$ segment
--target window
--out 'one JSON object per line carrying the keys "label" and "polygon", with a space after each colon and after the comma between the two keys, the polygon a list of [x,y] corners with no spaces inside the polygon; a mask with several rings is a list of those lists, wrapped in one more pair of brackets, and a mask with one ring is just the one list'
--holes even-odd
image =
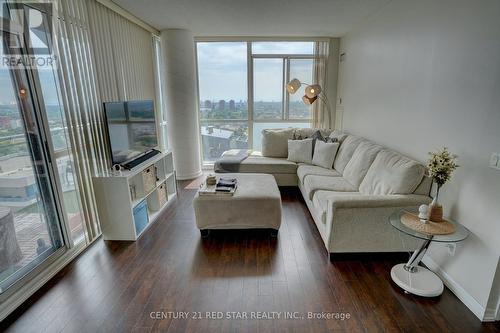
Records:
{"label": "window", "polygon": [[[30,74],[37,78],[37,70],[0,68],[0,134],[0,216],[2,235],[0,242],[2,253],[0,261],[0,295],[22,279],[35,268],[46,266],[45,260],[50,257],[54,258],[65,251],[65,241],[56,197],[57,189],[55,178],[51,172],[52,166],[48,157],[50,153],[47,143],[54,132],[45,135],[46,122],[44,108],[38,108],[36,101],[45,91],[29,81]],[[6,31],[0,31],[0,54],[4,55],[6,42],[14,40],[20,44],[20,35]]]}
{"label": "window", "polygon": [[284,93],[283,74],[283,59],[254,59],[253,69],[254,77],[254,90],[253,114],[255,120],[264,119],[283,119],[283,97]]}
{"label": "window", "polygon": [[[311,112],[311,107],[303,103],[302,98],[304,94],[305,85],[302,85],[296,93],[292,95],[289,94],[288,111],[288,115],[289,119],[309,119]],[[312,83],[313,81],[313,59],[289,59],[289,66],[290,70],[289,79],[298,78],[301,82]]]}
{"label": "window", "polygon": [[224,151],[233,148],[249,148],[248,139],[249,125],[248,121],[247,56],[247,42],[208,42],[197,44],[198,70],[200,125],[200,131],[202,142],[203,162],[212,162],[221,156]]}
{"label": "window", "polygon": [[252,42],[252,54],[277,54],[298,55],[296,54],[305,55],[313,55],[314,51],[314,42],[298,42],[292,41],[294,42]]}
{"label": "window", "polygon": [[[36,74],[38,78],[40,90],[39,95],[46,115],[46,119],[49,130],[55,157],[60,186],[61,196],[71,237],[73,244],[78,244],[85,241],[84,226],[84,218],[76,182],[73,171],[74,170],[73,157],[70,152],[68,133],[68,126],[57,86],[59,86],[55,69],[49,64],[38,64]],[[47,32],[48,26],[43,26],[42,28],[32,29],[29,30],[31,43],[37,48],[34,53],[38,55],[39,50],[50,47],[49,35]]]}
{"label": "window", "polygon": [[197,47],[200,131],[202,140],[203,163],[212,163],[226,150],[234,148],[246,148],[261,150],[261,131],[267,128],[310,127],[311,109],[302,102],[303,89],[294,95],[289,95],[285,88],[286,83],[293,78],[298,78],[301,82],[312,83],[313,79],[314,53],[314,41],[238,41],[224,42],[214,41],[206,42],[199,41]]}

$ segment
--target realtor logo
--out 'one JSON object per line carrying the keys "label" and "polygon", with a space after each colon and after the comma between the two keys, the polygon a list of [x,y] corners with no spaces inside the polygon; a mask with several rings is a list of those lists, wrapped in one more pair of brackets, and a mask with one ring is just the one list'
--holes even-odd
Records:
{"label": "realtor logo", "polygon": [[8,18],[2,21],[2,30],[7,31],[2,36],[4,40],[2,51],[1,67],[15,69],[48,67],[52,67],[56,65],[56,59],[54,52],[56,40],[55,36],[54,11],[55,2],[27,1],[17,1],[11,0],[2,3],[2,16]]}

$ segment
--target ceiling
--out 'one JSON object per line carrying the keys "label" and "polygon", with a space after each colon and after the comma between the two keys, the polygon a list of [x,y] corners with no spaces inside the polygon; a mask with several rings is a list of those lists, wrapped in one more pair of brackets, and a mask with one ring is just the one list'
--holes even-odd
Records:
{"label": "ceiling", "polygon": [[195,36],[324,36],[339,37],[345,34],[371,14],[392,0],[245,0],[143,0],[112,0],[118,5],[159,30],[170,28],[179,28],[192,30]]}

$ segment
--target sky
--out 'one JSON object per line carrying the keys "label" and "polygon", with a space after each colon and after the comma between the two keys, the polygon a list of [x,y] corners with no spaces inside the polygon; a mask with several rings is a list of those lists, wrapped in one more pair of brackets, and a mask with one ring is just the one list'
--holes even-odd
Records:
{"label": "sky", "polygon": [[[247,99],[247,42],[204,42],[196,44],[197,46],[200,99],[217,101],[221,99],[228,100],[233,99],[237,101]],[[256,59],[254,66],[254,96],[256,101],[281,101],[284,87],[282,70],[283,64],[281,59]],[[252,46],[254,54],[313,54],[313,42],[253,42]],[[295,70],[291,70],[291,75],[297,75],[301,81],[310,82],[312,61],[297,61],[292,65]]]}
{"label": "sky", "polygon": [[[49,66],[45,68],[39,68],[38,73],[39,73],[40,81],[42,87],[44,100],[47,105],[53,105],[58,104],[58,98],[53,71]],[[4,67],[0,67],[0,105],[16,103],[15,96],[13,93],[14,89],[9,70]],[[35,34],[30,34],[33,47],[43,47],[45,45]],[[4,55],[3,45],[0,41],[0,55]]]}
{"label": "sky", "polygon": [[[58,97],[55,84],[55,79],[51,70],[44,69],[46,70],[39,70],[39,75],[44,97],[45,104],[49,105],[53,105],[58,104]],[[13,84],[10,75],[9,70],[0,68],[0,105],[4,105],[8,104],[17,103],[15,97]]]}
{"label": "sky", "polygon": [[[227,101],[232,99],[236,101],[247,101],[247,42],[205,42],[197,45],[200,99],[217,101],[223,99]],[[254,66],[254,95],[256,101],[281,101],[284,87],[282,72],[282,59],[256,59]],[[312,42],[253,42],[252,46],[254,54],[274,54],[278,53],[295,54],[313,54]],[[50,69],[39,70],[44,97],[46,104],[57,104],[58,100],[53,77]],[[312,81],[311,74],[312,60],[291,60],[291,78],[296,77],[300,80],[308,83]],[[12,85],[8,70],[0,68],[0,105],[14,101],[12,91]],[[292,100],[300,100],[302,95],[300,91],[292,96]]]}

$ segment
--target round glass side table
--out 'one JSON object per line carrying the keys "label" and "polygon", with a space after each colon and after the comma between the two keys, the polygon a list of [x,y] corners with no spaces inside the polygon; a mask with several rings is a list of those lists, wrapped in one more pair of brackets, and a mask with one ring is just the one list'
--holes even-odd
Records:
{"label": "round glass side table", "polygon": [[391,270],[391,277],[394,282],[406,292],[416,295],[426,297],[433,297],[441,295],[443,291],[443,284],[440,278],[433,272],[419,264],[426,252],[431,242],[455,243],[463,240],[467,238],[469,234],[468,229],[457,223],[450,221],[455,227],[455,233],[444,235],[430,235],[416,231],[404,225],[401,221],[401,216],[408,211],[402,210],[398,210],[391,215],[389,219],[392,226],[401,232],[410,236],[423,240],[421,247],[414,252],[408,262],[396,265]]}

